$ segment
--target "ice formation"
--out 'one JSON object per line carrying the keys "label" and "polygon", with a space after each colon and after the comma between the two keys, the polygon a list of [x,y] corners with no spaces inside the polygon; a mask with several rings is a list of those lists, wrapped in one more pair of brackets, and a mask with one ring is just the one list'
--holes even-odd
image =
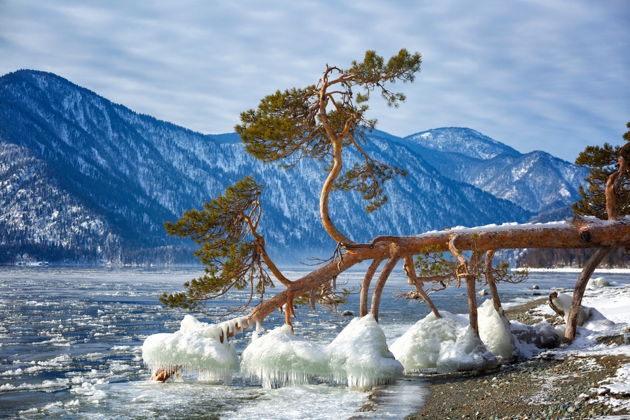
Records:
{"label": "ice formation", "polygon": [[486,300],[483,304],[479,306],[478,313],[479,336],[488,349],[501,361],[507,361],[511,360],[513,352],[513,339],[509,323],[506,318],[501,316],[494,307],[492,300]]}
{"label": "ice formation", "polygon": [[587,288],[591,289],[611,286],[610,282],[605,278],[603,277],[598,277],[596,278],[591,278],[587,284]]}
{"label": "ice formation", "polygon": [[501,359],[509,360],[512,356],[512,337],[509,329],[492,306],[490,301],[490,309],[483,305],[479,312],[480,334],[483,327],[485,337],[489,342],[482,341],[476,336],[463,316],[455,315],[445,311],[441,311],[442,318],[437,318],[431,313],[411,327],[407,332],[392,344],[391,349],[395,356],[403,365],[406,372],[413,372],[428,369],[435,369],[442,372],[450,372],[464,370],[481,370],[496,367],[498,363],[497,357],[488,349],[493,348]]}
{"label": "ice formation", "polygon": [[173,371],[179,369],[197,372],[201,378],[211,380],[222,380],[229,383],[233,371],[238,368],[238,358],[234,349],[227,339],[230,333],[234,333],[238,326],[242,327],[246,325],[246,319],[237,319],[219,324],[210,324],[201,322],[191,315],[186,315],[181,322],[180,330],[173,333],[165,333],[150,335],[145,341],[142,347],[142,357],[145,364],[151,368],[153,372],[160,368]]}
{"label": "ice formation", "polygon": [[324,346],[319,344],[310,342],[304,338],[294,335],[291,327],[286,324],[258,337],[244,350],[242,355],[241,370],[245,373],[260,379],[265,388],[274,388],[280,386],[308,383],[309,378],[316,376],[329,376],[328,358]]}
{"label": "ice formation", "polygon": [[403,366],[394,357],[387,347],[385,335],[371,313],[361,318],[354,318],[326,348],[330,358],[330,367],[334,380],[338,382],[347,382],[350,387],[359,388],[364,388],[387,383],[403,374]]}
{"label": "ice formation", "polygon": [[449,372],[471,370],[481,370],[494,368],[498,365],[498,361],[492,353],[488,351],[484,344],[470,326],[466,326],[459,334],[454,344],[448,346],[441,352],[437,362],[438,371]]}
{"label": "ice formation", "polygon": [[401,362],[406,372],[413,372],[420,371],[424,369],[437,368],[437,362],[440,356],[440,352],[455,343],[459,332],[466,324],[464,318],[450,313],[446,311],[441,311],[442,318],[438,318],[432,313],[417,322],[392,344],[391,349],[397,360]]}
{"label": "ice formation", "polygon": [[295,336],[289,326],[284,325],[256,338],[243,352],[241,366],[242,371],[260,379],[264,387],[273,387],[289,384],[307,383],[312,377],[328,378],[338,383],[346,383],[353,388],[365,388],[390,382],[402,374],[403,368],[388,349],[384,333],[371,314],[361,318],[353,319],[329,345],[313,343],[301,337]]}

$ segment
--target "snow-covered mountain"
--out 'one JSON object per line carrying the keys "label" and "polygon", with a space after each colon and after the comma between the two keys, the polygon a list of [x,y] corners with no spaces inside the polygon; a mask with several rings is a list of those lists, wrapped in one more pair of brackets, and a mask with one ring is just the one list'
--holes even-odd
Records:
{"label": "snow-covered mountain", "polygon": [[[54,74],[21,69],[0,78],[0,261],[13,261],[19,256],[46,259],[100,260],[128,262],[179,258],[190,251],[182,250],[186,242],[166,236],[162,222],[175,220],[187,209],[197,207],[223,191],[226,186],[249,174],[264,186],[262,227],[274,254],[291,260],[291,255],[322,251],[331,252],[334,245],[320,227],[317,202],[320,188],[326,173],[321,162],[303,161],[290,171],[255,160],[245,153],[237,134],[204,135],[133,111],[109,101]],[[474,159],[478,166],[507,155],[516,165],[524,155],[469,129],[439,129],[431,148],[416,139],[429,131],[404,139],[377,131],[370,134],[369,152],[384,161],[405,168],[409,174],[386,184],[390,201],[377,212],[366,214],[358,195],[338,193],[333,194],[332,214],[341,229],[357,240],[366,240],[379,234],[410,234],[457,225],[476,225],[527,220],[532,214],[520,206],[477,188],[470,178],[453,176],[439,160]],[[350,155],[346,157],[349,164],[359,157]],[[450,157],[449,146],[458,151]],[[556,193],[560,190],[555,186],[550,189]],[[471,136],[462,140],[461,133]],[[474,179],[483,175],[480,169]]]}
{"label": "snow-covered mountain", "polygon": [[578,200],[578,188],[587,174],[586,169],[562,160],[542,151],[536,151],[523,154],[476,131],[466,128],[439,128],[418,133],[404,138],[417,146],[413,149],[445,176],[458,181],[469,183],[497,197],[508,200],[534,213],[544,212],[569,205]]}

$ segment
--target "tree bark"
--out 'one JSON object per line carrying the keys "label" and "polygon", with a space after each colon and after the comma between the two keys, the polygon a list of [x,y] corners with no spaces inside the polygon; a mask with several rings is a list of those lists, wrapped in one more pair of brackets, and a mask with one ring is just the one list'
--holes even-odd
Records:
{"label": "tree bark", "polygon": [[395,267],[399,260],[398,251],[396,247],[395,248],[392,253],[382,270],[372,295],[371,312],[377,322],[378,322],[379,318],[379,314],[380,302],[383,289],[388,278],[391,273]]}
{"label": "tree bark", "polygon": [[467,291],[467,297],[469,309],[469,321],[470,325],[476,333],[479,336],[478,317],[477,311],[476,290],[475,285],[476,279],[474,276],[470,275],[466,277]]}
{"label": "tree bark", "polygon": [[[618,218],[616,206],[616,191],[619,187],[623,176],[628,169],[628,163],[621,154],[618,157],[618,169],[608,177],[605,187],[605,197],[606,209],[608,220],[615,220]],[[627,147],[628,143],[623,147]]]}
{"label": "tree bark", "polygon": [[367,315],[368,311],[368,304],[367,304],[369,289],[372,279],[378,267],[382,261],[382,259],[375,259],[371,264],[366,272],[365,276],[363,280],[360,292],[360,306],[359,311],[360,317]]}
{"label": "tree bark", "polygon": [[493,305],[496,311],[503,317],[503,311],[498,291],[494,277],[492,269],[492,261],[496,250],[489,250],[486,252],[485,267],[485,275],[488,286],[489,287],[493,302]]}
{"label": "tree bark", "polygon": [[581,309],[581,303],[588,282],[593,272],[606,255],[610,252],[610,248],[598,248],[587,262],[584,267],[576,283],[573,295],[572,303],[565,331],[565,338],[571,342],[574,340],[576,334],[578,317]]}
{"label": "tree bark", "polygon": [[409,255],[404,257],[405,266],[405,271],[411,282],[416,288],[417,293],[421,296],[424,301],[429,307],[433,313],[437,318],[441,318],[441,314],[428,295],[424,289],[422,283],[418,278],[416,274],[413,262],[413,257]]}

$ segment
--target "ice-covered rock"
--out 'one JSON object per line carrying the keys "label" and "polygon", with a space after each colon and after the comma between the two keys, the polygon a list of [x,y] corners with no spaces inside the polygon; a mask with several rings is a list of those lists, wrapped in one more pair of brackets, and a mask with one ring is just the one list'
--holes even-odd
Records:
{"label": "ice-covered rock", "polygon": [[238,368],[238,358],[234,348],[227,340],[228,330],[233,331],[238,320],[220,324],[210,324],[201,322],[190,315],[186,315],[181,323],[180,330],[173,333],[165,333],[155,334],[147,337],[142,346],[142,356],[144,363],[154,371],[158,369],[165,369],[170,371],[181,370],[197,372],[201,378],[209,380],[221,380],[225,382],[230,382],[232,373]]}
{"label": "ice-covered rock", "polygon": [[365,388],[390,382],[403,374],[403,366],[388,349],[385,335],[371,313],[361,318],[354,318],[326,348],[330,358],[330,368],[334,380],[338,382],[346,382],[350,387],[359,388]]}
{"label": "ice-covered rock", "polygon": [[437,367],[438,371],[445,372],[492,369],[498,365],[498,359],[490,352],[489,352],[484,344],[469,325],[460,332],[454,344],[446,346],[441,352],[437,362]]}
{"label": "ice-covered rock", "polygon": [[307,383],[312,376],[330,376],[328,355],[323,345],[311,342],[294,334],[290,326],[284,325],[257,337],[244,351],[242,355],[241,368],[243,372],[259,379],[265,388],[274,388],[280,386],[302,384]]}
{"label": "ice-covered rock", "polygon": [[478,316],[479,334],[481,339],[488,349],[501,361],[507,361],[511,360],[513,353],[513,339],[509,323],[506,318],[501,316],[494,307],[492,300],[487,300],[478,308]]}
{"label": "ice-covered rock", "polygon": [[437,318],[432,312],[417,322],[392,344],[391,349],[397,360],[401,362],[406,372],[413,372],[437,367],[437,361],[440,356],[440,352],[456,342],[459,331],[466,325],[466,321],[461,317],[450,313],[446,311],[441,311],[442,318]]}
{"label": "ice-covered rock", "polygon": [[518,359],[523,360],[531,358],[538,354],[544,349],[554,348],[560,345],[561,341],[561,334],[550,324],[546,322],[541,322],[534,325],[523,324],[512,320],[510,325],[512,333],[515,338],[514,344],[515,346],[515,354]]}

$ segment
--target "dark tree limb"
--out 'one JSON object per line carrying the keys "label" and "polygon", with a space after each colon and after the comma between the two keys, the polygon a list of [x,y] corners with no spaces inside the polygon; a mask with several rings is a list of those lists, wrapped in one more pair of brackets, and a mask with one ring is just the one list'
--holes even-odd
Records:
{"label": "dark tree limb", "polygon": [[404,269],[411,283],[416,287],[416,291],[421,297],[424,301],[429,307],[433,313],[437,318],[441,318],[439,311],[430,298],[424,289],[422,283],[418,278],[416,274],[413,262],[413,259],[411,255],[404,256]]}

